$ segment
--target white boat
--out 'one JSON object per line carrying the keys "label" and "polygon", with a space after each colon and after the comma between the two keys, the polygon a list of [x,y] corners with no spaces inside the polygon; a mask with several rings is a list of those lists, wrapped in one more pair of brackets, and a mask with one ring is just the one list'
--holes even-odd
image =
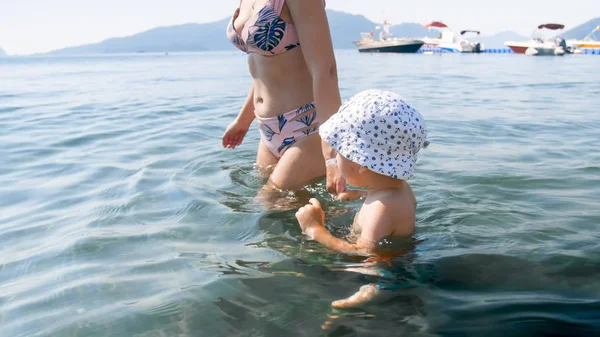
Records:
{"label": "white boat", "polygon": [[361,40],[354,42],[360,53],[416,53],[424,43],[424,41],[420,40],[405,38],[397,38],[392,36],[388,22],[384,21],[383,30],[378,25],[375,30],[379,30],[379,38],[375,40],[375,31],[368,33],[361,33]]}
{"label": "white boat", "polygon": [[484,51],[483,45],[480,43],[471,41],[465,38],[465,35],[469,33],[480,35],[480,32],[475,30],[465,30],[461,31],[460,35],[455,34],[447,25],[439,21],[434,21],[423,26],[426,28],[434,28],[440,30],[440,37],[436,39],[424,39],[425,43],[431,45],[436,46],[445,52],[462,53],[480,53]]}
{"label": "white boat", "polygon": [[596,33],[599,37],[600,35],[600,26],[598,26],[589,34],[582,40],[570,40],[566,42],[570,46],[575,46],[582,49],[600,49],[600,41],[595,38]]}
{"label": "white boat", "polygon": [[525,54],[529,56],[562,56],[566,53],[566,49],[551,42],[547,43],[542,41],[537,44],[531,44],[526,50]]}
{"label": "white boat", "polygon": [[508,41],[504,43],[515,53],[520,54],[525,54],[531,56],[562,56],[569,51],[566,44],[565,40],[559,37],[558,34],[553,38],[545,41],[542,37],[542,33],[545,29],[552,31],[560,31],[564,29],[564,25],[558,24],[543,24],[538,26],[532,35],[532,39],[529,41],[520,41],[522,42]]}

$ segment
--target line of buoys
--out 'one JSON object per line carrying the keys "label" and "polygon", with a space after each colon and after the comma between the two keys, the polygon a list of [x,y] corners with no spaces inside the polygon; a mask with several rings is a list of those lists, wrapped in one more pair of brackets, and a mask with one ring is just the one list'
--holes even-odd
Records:
{"label": "line of buoys", "polygon": [[513,54],[514,52],[509,48],[490,48],[488,49],[484,49],[484,53],[503,54]]}
{"label": "line of buoys", "polygon": [[[440,48],[423,47],[417,52],[420,53],[459,53],[447,50],[443,50]],[[505,54],[513,53],[513,51],[509,48],[503,48],[495,49],[491,48],[493,49],[486,49],[481,52],[484,53]]]}
{"label": "line of buoys", "polygon": [[581,49],[583,52],[585,54],[600,55],[600,49]]}
{"label": "line of buoys", "polygon": [[[494,54],[515,54],[510,48],[487,48],[481,52],[483,53]],[[453,53],[452,51],[444,50],[440,48],[432,47],[423,47],[417,52],[421,54],[444,53]],[[582,54],[595,55],[600,55],[600,49],[580,49]]]}
{"label": "line of buoys", "polygon": [[430,48],[422,47],[416,52],[419,53],[423,53],[427,54],[436,53],[442,53],[443,51],[439,48]]}

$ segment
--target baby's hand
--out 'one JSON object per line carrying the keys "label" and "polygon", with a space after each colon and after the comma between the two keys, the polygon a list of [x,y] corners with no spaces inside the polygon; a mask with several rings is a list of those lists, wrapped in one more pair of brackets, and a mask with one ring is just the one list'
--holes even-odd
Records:
{"label": "baby's hand", "polygon": [[319,226],[323,226],[325,217],[324,213],[320,204],[318,200],[312,197],[307,205],[299,209],[296,214],[297,219],[303,232],[309,234],[308,229],[312,227]]}

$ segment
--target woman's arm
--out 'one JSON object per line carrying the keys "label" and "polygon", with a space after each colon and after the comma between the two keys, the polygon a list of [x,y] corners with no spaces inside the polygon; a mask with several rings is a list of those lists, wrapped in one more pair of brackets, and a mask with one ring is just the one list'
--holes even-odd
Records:
{"label": "woman's arm", "polygon": [[[341,101],[338,84],[337,69],[328,22],[324,6],[323,0],[287,0],[286,2],[298,34],[305,61],[312,76],[313,82],[313,93],[321,124],[338,111]],[[336,165],[327,166],[327,191],[336,194],[343,193],[346,189],[345,181]],[[332,159],[336,156],[335,151],[323,140],[322,147],[325,160]]]}
{"label": "woman's arm", "polygon": [[254,89],[252,85],[245,101],[237,117],[227,128],[222,138],[222,147],[233,149],[241,144],[247,132],[255,117],[254,110]]}
{"label": "woman's arm", "polygon": [[250,88],[249,92],[240,112],[236,120],[244,125],[246,125],[249,127],[255,118],[254,97],[254,88],[253,83]]}

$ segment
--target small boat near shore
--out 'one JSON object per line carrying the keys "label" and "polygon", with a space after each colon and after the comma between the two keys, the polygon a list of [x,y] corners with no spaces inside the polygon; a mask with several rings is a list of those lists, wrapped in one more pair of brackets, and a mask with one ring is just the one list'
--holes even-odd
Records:
{"label": "small boat near shore", "polygon": [[514,42],[516,41],[508,41],[504,43],[516,54],[525,54],[531,56],[562,56],[566,53],[570,52],[565,40],[558,36],[558,34],[552,39],[543,40],[541,32],[545,30],[556,31],[560,31],[564,30],[564,25],[551,23],[539,25],[532,35],[532,39],[528,41]]}
{"label": "small boat near shore", "polygon": [[582,40],[571,40],[567,41],[567,45],[571,46],[575,46],[581,49],[600,49],[600,41],[596,39],[594,35],[596,35],[600,36],[600,26],[598,26],[589,34]]}
{"label": "small boat near shore", "polygon": [[[359,52],[364,53],[415,53],[423,46],[424,41],[415,39],[405,38],[397,38],[392,36],[388,22],[384,21],[383,30],[379,26],[373,31],[369,33],[361,33],[361,40],[353,42],[358,48]],[[379,35],[378,39],[375,38],[376,31],[379,31]]]}
{"label": "small boat near shore", "polygon": [[424,42],[428,45],[436,46],[445,52],[460,53],[480,53],[484,51],[483,45],[479,42],[471,41],[465,38],[465,34],[473,33],[480,36],[480,32],[476,30],[464,30],[460,32],[460,35],[455,34],[447,25],[439,21],[434,21],[423,26],[425,28],[434,28],[440,31],[440,37],[436,39],[427,38]]}

